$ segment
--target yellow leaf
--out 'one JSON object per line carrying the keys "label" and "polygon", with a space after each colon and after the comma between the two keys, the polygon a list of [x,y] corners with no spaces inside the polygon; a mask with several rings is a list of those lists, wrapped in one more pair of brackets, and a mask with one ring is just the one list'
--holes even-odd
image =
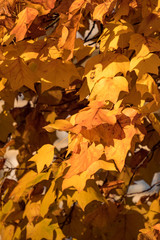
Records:
{"label": "yellow leaf", "polygon": [[32,224],[34,223],[28,223],[26,229],[27,227],[27,239],[30,238],[33,240],[40,240],[44,238],[48,240],[53,240],[53,232],[55,228],[55,224],[51,224],[52,219],[48,219],[46,218],[44,219],[35,225]]}
{"label": "yellow leaf", "polygon": [[23,218],[26,216],[28,219],[29,223],[33,222],[34,218],[38,216],[40,216],[40,210],[41,204],[40,200],[37,202],[33,202],[29,201],[25,207],[25,210],[23,214]]}
{"label": "yellow leaf", "polygon": [[18,201],[20,197],[27,193],[30,187],[34,187],[33,186],[41,181],[45,180],[49,180],[48,179],[50,175],[50,172],[37,174],[37,173],[33,171],[30,171],[27,173],[19,180],[17,185],[11,193],[10,197],[14,198],[13,199],[13,201]]}
{"label": "yellow leaf", "polygon": [[99,191],[99,190],[96,184],[91,180],[90,179],[87,183],[85,190],[80,192],[76,191],[75,192],[72,197],[72,199],[74,199],[78,201],[78,203],[84,212],[85,207],[91,202],[96,200],[97,201],[103,202],[105,201],[103,197]]}
{"label": "yellow leaf", "polygon": [[116,1],[115,0],[112,0],[108,1],[104,1],[103,3],[99,4],[94,8],[93,15],[93,20],[98,20],[102,22],[100,23],[103,23],[103,19],[106,14],[110,14],[113,10],[116,4]]}
{"label": "yellow leaf", "polygon": [[159,93],[157,85],[152,77],[148,74],[144,74],[141,78],[137,79],[136,83],[136,87],[137,91],[139,91],[141,94],[141,96],[144,100],[144,97],[147,92],[151,94],[156,102],[159,103],[160,101],[160,93]]}
{"label": "yellow leaf", "polygon": [[7,79],[3,78],[0,80],[0,91],[1,91],[5,88],[5,84],[7,81]]}
{"label": "yellow leaf", "polygon": [[[121,128],[120,137],[114,137],[113,140],[113,144],[110,145],[105,147],[105,151],[106,159],[108,160],[113,159],[119,171],[122,171],[123,168],[125,163],[125,159],[128,152],[131,148],[131,145],[132,139],[134,136],[134,135],[138,134],[143,136],[139,130],[134,126],[134,122],[133,122],[138,116],[138,114],[136,110],[131,108],[125,108],[122,113],[125,114],[121,116],[121,120],[120,117],[118,120],[121,127],[119,130],[118,128],[116,134]],[[119,125],[116,126],[119,128]]]}
{"label": "yellow leaf", "polygon": [[13,225],[9,225],[7,226],[2,228],[1,233],[1,239],[3,240],[7,239],[5,240],[12,240],[13,238],[14,231],[15,227]]}
{"label": "yellow leaf", "polygon": [[158,75],[158,68],[160,65],[160,59],[156,54],[150,53],[149,54],[143,57],[142,57],[138,55],[133,58],[132,59],[130,63],[130,71],[135,70],[135,71],[139,78],[140,77],[147,72],[149,73],[153,73],[157,75]]}
{"label": "yellow leaf", "polygon": [[48,132],[52,132],[56,130],[55,129],[63,131],[67,131],[74,126],[70,123],[70,122],[66,120],[63,120],[59,119],[61,120],[56,120],[54,124],[50,124],[44,127],[44,129],[48,131]]}
{"label": "yellow leaf", "polygon": [[139,56],[143,57],[147,55],[151,52],[153,52],[160,51],[160,40],[155,38],[147,37],[145,37],[140,34],[135,33],[135,34],[132,35],[130,39],[130,49],[134,49],[138,55]]}
{"label": "yellow leaf", "polygon": [[92,143],[92,145],[88,147],[88,143],[87,142],[85,143],[81,143],[80,145],[81,149],[79,154],[74,153],[68,161],[67,159],[67,163],[70,165],[71,165],[68,171],[64,177],[67,178],[69,178],[73,176],[83,172],[86,171],[91,164],[99,159],[103,153],[104,149],[103,145],[101,144],[95,145],[95,143]]}
{"label": "yellow leaf", "polygon": [[86,184],[86,181],[91,178],[92,175],[98,171],[98,170],[103,169],[107,171],[117,171],[117,170],[114,163],[107,161],[100,160],[93,162],[88,168],[88,169],[79,175],[75,175],[69,178],[65,178],[63,181],[62,186],[62,190],[63,190],[70,187],[75,187],[79,192],[83,190]]}
{"label": "yellow leaf", "polygon": [[46,216],[45,215],[48,211],[50,205],[55,201],[56,197],[56,192],[54,191],[55,183],[53,180],[49,189],[45,195],[42,201],[40,208],[40,212],[42,217]]}
{"label": "yellow leaf", "polygon": [[91,100],[96,100],[101,101],[108,100],[114,103],[116,103],[118,99],[119,95],[121,91],[128,91],[128,84],[127,79],[121,76],[117,76],[112,78],[111,77],[105,78],[100,79],[94,86],[92,90],[91,94],[89,98]]}
{"label": "yellow leaf", "polygon": [[47,145],[43,145],[38,151],[38,153],[33,156],[29,161],[32,161],[36,163],[37,167],[37,170],[39,174],[43,169],[45,165],[48,167],[49,167],[53,160],[54,156],[54,146],[49,144],[45,144]]}
{"label": "yellow leaf", "polygon": [[118,72],[123,73],[124,77],[129,69],[129,61],[127,57],[123,55],[119,54],[115,54],[112,52],[108,52],[105,54],[100,54],[96,56],[95,56],[88,60],[85,67],[85,71],[84,75],[87,79],[88,86],[90,91],[91,91],[97,81],[104,77],[106,78],[109,77],[114,77]]}
{"label": "yellow leaf", "polygon": [[84,45],[84,41],[81,39],[79,38],[75,40],[74,56],[75,56],[78,62],[88,56],[92,54],[92,53],[95,49],[95,47],[85,46]]}
{"label": "yellow leaf", "polygon": [[122,20],[116,24],[113,22],[107,23],[105,26],[105,28],[99,39],[100,41],[100,51],[103,52],[109,50],[113,50],[119,48],[117,47],[123,48],[127,47],[129,43],[130,35],[131,37],[134,31],[133,26],[128,23]]}
{"label": "yellow leaf", "polygon": [[63,53],[63,50],[61,49],[58,50],[56,46],[51,46],[53,47],[49,47],[49,55],[52,59],[56,59],[62,57]]}

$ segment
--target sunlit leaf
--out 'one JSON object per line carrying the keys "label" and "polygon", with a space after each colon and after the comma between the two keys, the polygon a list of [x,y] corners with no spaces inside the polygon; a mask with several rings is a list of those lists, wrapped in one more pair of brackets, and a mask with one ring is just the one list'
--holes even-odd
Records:
{"label": "sunlit leaf", "polygon": [[38,14],[38,11],[36,9],[32,8],[29,8],[27,7],[19,13],[18,18],[16,25],[12,30],[10,33],[12,35],[13,33],[16,38],[16,41],[19,41],[23,39],[24,38],[27,31],[31,24]]}
{"label": "sunlit leaf", "polygon": [[54,146],[53,146],[49,144],[45,144],[47,145],[43,145],[38,151],[37,154],[36,154],[28,161],[32,161],[36,163],[37,167],[37,170],[39,174],[43,169],[46,164],[47,168],[52,163],[54,155]]}

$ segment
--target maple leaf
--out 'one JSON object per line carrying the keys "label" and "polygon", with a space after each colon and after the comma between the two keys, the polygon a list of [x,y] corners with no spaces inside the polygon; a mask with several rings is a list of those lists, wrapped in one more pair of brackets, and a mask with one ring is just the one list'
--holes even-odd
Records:
{"label": "maple leaf", "polygon": [[73,194],[71,199],[74,201],[75,200],[79,201],[78,202],[78,203],[84,212],[85,207],[90,203],[93,201],[97,201],[104,202],[104,199],[102,195],[101,195],[97,186],[92,180],[88,181],[87,183],[84,191],[77,192],[77,191]]}
{"label": "maple leaf", "polygon": [[134,33],[136,34],[132,34],[130,40],[130,49],[134,49],[138,55],[142,57],[146,56],[151,52],[155,52],[160,51],[160,40],[153,38],[149,37],[145,37],[140,34]]}
{"label": "maple leaf", "polygon": [[65,178],[69,178],[80,173],[84,171],[94,162],[98,160],[101,156],[103,152],[103,146],[100,144],[96,146],[95,146],[94,142],[91,146],[88,147],[88,143],[86,142],[84,143],[80,143],[81,149],[79,154],[73,154],[71,158],[67,161],[70,166],[71,164],[71,166],[65,176]]}
{"label": "maple leaf", "polygon": [[108,160],[113,159],[119,171],[122,171],[123,168],[125,163],[125,159],[128,151],[131,149],[131,145],[132,139],[136,134],[141,134],[141,133],[134,125],[137,120],[137,117],[141,116],[137,113],[137,111],[131,108],[129,109],[127,109],[123,110],[122,115],[119,119],[118,117],[118,121],[120,124],[119,132],[122,127],[124,135],[123,134],[122,138],[116,138],[117,132],[114,133],[116,133],[115,137],[113,134],[113,144],[105,147],[105,151],[106,159]]}
{"label": "maple leaf", "polygon": [[15,202],[19,200],[22,195],[23,197],[23,194],[26,194],[30,187],[33,186],[39,182],[43,180],[47,180],[49,177],[50,173],[46,172],[48,173],[42,173],[38,174],[35,172],[31,170],[32,171],[30,171],[26,174],[19,180],[17,185],[11,193],[11,195],[10,195],[13,199]]}
{"label": "maple leaf", "polygon": [[85,69],[84,75],[87,79],[88,86],[90,91],[91,91],[94,86],[94,84],[102,78],[105,77],[105,78],[110,77],[114,77],[117,73],[121,72],[125,76],[127,72],[129,69],[129,61],[127,57],[123,55],[119,54],[115,54],[111,52],[107,52],[106,54],[100,54],[89,59],[86,64]]}
{"label": "maple leaf", "polygon": [[24,215],[22,216],[26,217],[25,216],[29,219],[28,220],[30,224],[34,219],[35,217],[40,216],[40,201],[36,202],[33,202],[29,201],[26,206],[25,208]]}
{"label": "maple leaf", "polygon": [[3,227],[2,223],[1,226],[1,235],[3,239],[9,238],[7,239],[9,240],[13,239],[15,227],[13,225],[9,225],[5,227],[6,226]]}
{"label": "maple leaf", "polygon": [[14,60],[9,60],[3,61],[5,62],[0,65],[0,70],[5,77],[7,78],[10,83],[12,89],[15,91],[25,85],[26,86],[34,91],[35,91],[34,87],[34,83],[40,79],[31,71],[31,70],[20,57]]}
{"label": "maple leaf", "polygon": [[147,72],[149,73],[158,74],[158,68],[160,65],[160,59],[156,54],[150,53],[148,55],[144,56],[140,56],[138,55],[133,58],[132,59],[130,63],[130,71],[135,70],[135,71],[139,78],[140,77]]}
{"label": "maple leaf", "polygon": [[74,55],[76,58],[78,62],[83,59],[87,56],[91,55],[92,53],[95,49],[95,47],[85,46],[84,45],[84,41],[82,39],[78,38],[75,40],[74,53]]}
{"label": "maple leaf", "polygon": [[108,100],[114,103],[118,100],[119,95],[121,91],[128,91],[128,84],[127,79],[121,76],[117,76],[117,77],[110,78],[112,77],[104,78],[100,79],[94,86],[92,90],[91,94],[89,98],[91,100],[96,100],[101,101]]}
{"label": "maple leaf", "polygon": [[[121,17],[125,15],[126,17],[129,13],[129,0],[122,0],[118,9],[114,16],[115,21],[118,21]],[[134,2],[132,1],[130,4],[131,4]]]}
{"label": "maple leaf", "polygon": [[115,24],[112,22],[105,25],[106,26],[101,35],[99,39],[100,41],[100,48],[101,52],[103,52],[109,50],[118,49],[118,47],[122,48],[122,49],[128,46],[128,42],[134,31],[133,26],[128,23],[124,21],[122,21]]}
{"label": "maple leaf", "polygon": [[54,122],[56,123],[50,124],[44,127],[44,130],[45,128],[48,132],[52,132],[56,129],[59,130],[66,131],[70,130],[73,126],[69,121],[65,120],[63,120],[59,119]]}
{"label": "maple leaf", "polygon": [[70,178],[66,178],[63,180],[62,189],[63,190],[70,187],[75,187],[79,192],[83,190],[85,188],[86,182],[92,175],[98,171],[98,170],[103,169],[107,171],[117,171],[114,163],[112,162],[100,160],[93,162],[87,169],[87,170],[82,172],[82,173],[78,175],[74,175],[71,177]]}
{"label": "maple leaf", "polygon": [[77,70],[74,65],[70,62],[63,62],[59,59],[56,59],[49,62],[42,62],[40,61],[36,64],[38,64],[36,71],[36,73],[41,79],[42,88],[42,92],[43,92],[53,87],[54,86],[59,86],[63,88],[65,88],[69,87],[70,82],[78,78],[79,80],[80,76]]}
{"label": "maple leaf", "polygon": [[56,194],[54,190],[55,184],[55,183],[53,180],[49,189],[45,195],[42,201],[42,203],[40,207],[40,212],[42,217],[46,216],[45,215],[48,211],[49,206],[54,202],[56,198]]}
{"label": "maple leaf", "polygon": [[106,14],[110,14],[113,10],[115,6],[117,1],[115,0],[111,0],[109,1],[104,1],[104,3],[100,4],[99,4],[94,8],[93,15],[93,20],[100,20],[101,22],[102,23],[103,23],[103,19]]}
{"label": "maple leaf", "polygon": [[70,5],[69,9],[69,13],[72,15],[79,10],[82,6],[84,4],[85,0],[76,0]]}
{"label": "maple leaf", "polygon": [[18,15],[18,19],[16,25],[12,30],[10,33],[10,35],[14,34],[16,38],[16,41],[22,41],[20,40],[24,39],[26,33],[33,21],[36,17],[38,15],[38,11],[36,9],[32,8],[30,8],[26,7],[25,9],[21,11]]}
{"label": "maple leaf", "polygon": [[45,218],[44,220],[43,218],[43,220],[39,222],[34,226],[33,223],[28,223],[27,226],[27,238],[30,238],[34,240],[39,240],[43,238],[47,238],[48,240],[52,240],[53,238],[53,232],[55,228],[56,227],[58,227],[56,223],[56,225],[55,227],[55,224],[51,224],[52,219]]}
{"label": "maple leaf", "polygon": [[53,146],[49,144],[45,144],[47,145],[43,145],[38,151],[38,153],[33,156],[29,161],[32,161],[36,163],[37,167],[37,170],[39,174],[43,169],[45,165],[46,165],[48,168],[51,163],[52,163],[54,156],[54,146]]}
{"label": "maple leaf", "polygon": [[56,1],[57,0],[51,0],[53,1],[49,0],[31,0],[32,3],[43,5],[43,6],[47,11],[49,9],[50,10],[54,8]]}
{"label": "maple leaf", "polygon": [[152,77],[148,74],[144,74],[139,80],[138,78],[136,82],[136,86],[137,92],[138,90],[141,94],[141,97],[144,98],[144,97],[147,92],[151,94],[156,102],[159,103],[160,101],[160,94],[158,90],[157,85]]}
{"label": "maple leaf", "polygon": [[151,13],[143,19],[143,20],[140,24],[139,26],[138,33],[142,34],[142,33],[146,36],[148,36],[155,32],[160,30],[160,13],[155,11],[154,11]]}
{"label": "maple leaf", "polygon": [[[116,122],[116,118],[114,114],[114,111],[112,112],[104,108],[105,106],[104,102],[97,101],[93,101],[88,105],[90,106],[82,110],[76,115],[75,120],[75,124],[86,127],[88,129],[92,129],[92,128],[105,123],[111,124],[115,124]],[[72,131],[74,129],[73,127]]]}

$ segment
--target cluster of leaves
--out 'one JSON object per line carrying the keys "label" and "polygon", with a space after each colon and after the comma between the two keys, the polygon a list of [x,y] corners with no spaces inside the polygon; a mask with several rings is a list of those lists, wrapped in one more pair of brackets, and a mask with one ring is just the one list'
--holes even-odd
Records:
{"label": "cluster of leaves", "polygon": [[[160,1],[155,0],[31,0],[0,0],[0,97],[4,102],[3,109],[0,115],[0,164],[1,170],[5,170],[5,153],[8,148],[19,150],[18,159],[19,166],[15,168],[8,167],[1,180],[1,194],[0,229],[2,239],[52,239],[60,240],[69,237],[80,240],[90,239],[123,240],[160,239],[160,197],[158,193],[142,198],[135,206],[126,193],[133,180],[144,179],[149,185],[155,172],[160,171],[160,126],[159,117],[156,111],[160,110],[160,93],[158,89],[160,58]],[[53,143],[56,139],[56,130],[68,132],[69,146],[58,151]],[[14,102],[19,93],[23,94],[28,103],[23,108],[15,107]],[[17,181],[9,178],[10,174],[15,169]],[[98,31],[96,35],[91,37],[95,25]],[[77,31],[81,37],[77,39]],[[86,31],[92,25],[86,36]]]}

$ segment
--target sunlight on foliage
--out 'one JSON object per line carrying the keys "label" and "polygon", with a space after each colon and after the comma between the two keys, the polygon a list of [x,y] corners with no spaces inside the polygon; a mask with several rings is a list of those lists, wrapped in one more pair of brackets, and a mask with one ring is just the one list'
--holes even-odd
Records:
{"label": "sunlight on foliage", "polygon": [[[44,239],[49,240],[75,239],[80,240],[160,240],[160,234],[160,87],[160,71],[160,1],[116,0],[20,0],[0,0],[0,100],[1,104],[0,121],[0,182],[1,186],[0,201],[0,239],[7,240],[27,239],[38,240]],[[15,157],[9,158],[8,152],[16,151]]]}

